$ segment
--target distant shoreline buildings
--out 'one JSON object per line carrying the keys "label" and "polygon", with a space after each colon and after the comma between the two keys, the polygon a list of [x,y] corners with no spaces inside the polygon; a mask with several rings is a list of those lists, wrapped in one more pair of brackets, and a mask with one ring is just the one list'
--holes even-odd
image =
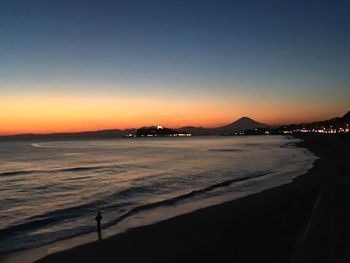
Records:
{"label": "distant shoreline buildings", "polygon": [[172,129],[166,128],[162,126],[158,125],[160,126],[145,127],[138,129],[135,134],[130,134],[123,136],[126,138],[146,137],[190,137],[193,135],[192,134],[187,132],[181,131],[183,132],[176,131]]}
{"label": "distant shoreline buildings", "polygon": [[327,134],[346,134],[350,133],[350,111],[342,117],[339,117],[328,120],[316,122],[308,123],[296,124],[280,126],[280,127],[272,129],[270,128],[258,128],[251,130],[246,130],[243,135],[252,135],[275,134],[283,134],[304,133]]}
{"label": "distant shoreline buildings", "polygon": [[333,127],[329,126],[319,127],[303,127],[303,125],[296,127],[284,126],[277,128],[273,129],[269,128],[258,128],[250,130],[247,130],[241,133],[230,134],[233,135],[282,135],[300,133],[305,133],[326,134],[346,134],[350,133],[349,124],[345,124],[347,125],[344,127]]}

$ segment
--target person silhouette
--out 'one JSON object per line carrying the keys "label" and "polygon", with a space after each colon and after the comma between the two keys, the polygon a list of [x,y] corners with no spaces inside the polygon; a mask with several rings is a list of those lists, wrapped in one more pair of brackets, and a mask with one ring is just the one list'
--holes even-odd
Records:
{"label": "person silhouette", "polygon": [[97,212],[97,214],[95,218],[96,222],[97,222],[97,226],[98,240],[101,240],[102,238],[101,227],[101,223],[102,217],[101,212]]}

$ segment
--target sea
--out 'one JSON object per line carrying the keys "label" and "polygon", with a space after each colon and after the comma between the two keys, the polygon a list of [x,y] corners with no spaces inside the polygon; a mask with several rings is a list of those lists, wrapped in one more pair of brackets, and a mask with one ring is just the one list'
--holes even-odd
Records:
{"label": "sea", "polygon": [[104,235],[110,235],[117,226],[123,226],[122,231],[145,224],[151,224],[178,215],[243,197],[270,188],[291,182],[293,178],[306,173],[312,166],[317,157],[306,149],[294,146],[299,140],[286,136],[211,136],[178,138],[173,137],[102,140],[48,141],[22,141],[0,142],[0,254],[37,248],[56,242],[95,232],[96,228],[95,216],[99,210],[102,214],[102,226]]}

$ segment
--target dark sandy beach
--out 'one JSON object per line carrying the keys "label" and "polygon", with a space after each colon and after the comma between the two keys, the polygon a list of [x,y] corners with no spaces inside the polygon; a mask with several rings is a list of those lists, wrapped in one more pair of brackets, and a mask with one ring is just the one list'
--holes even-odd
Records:
{"label": "dark sandy beach", "polygon": [[300,147],[306,147],[321,158],[316,161],[314,167],[306,174],[297,178],[291,183],[234,201],[200,210],[155,224],[130,230],[125,233],[100,241],[80,246],[60,253],[50,255],[37,262],[173,262],[199,262],[203,261],[218,262],[350,262],[350,213],[349,209],[350,193],[349,153],[350,145],[350,136],[322,135],[299,135],[305,142],[299,143]]}

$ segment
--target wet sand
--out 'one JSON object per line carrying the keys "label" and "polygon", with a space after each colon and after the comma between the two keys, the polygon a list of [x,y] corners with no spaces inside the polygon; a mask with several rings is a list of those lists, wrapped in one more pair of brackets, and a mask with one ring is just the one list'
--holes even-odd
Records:
{"label": "wet sand", "polygon": [[38,261],[42,263],[63,262],[198,262],[202,261],[223,262],[350,262],[349,251],[350,214],[349,209],[350,191],[350,175],[348,166],[350,143],[349,136],[334,136],[300,135],[305,141],[298,145],[309,148],[313,153],[322,158],[315,162],[315,166],[306,174],[297,178],[291,183],[237,200],[196,211],[192,213],[180,216],[152,225],[136,228],[110,238],[84,245],[65,251],[50,255]]}

